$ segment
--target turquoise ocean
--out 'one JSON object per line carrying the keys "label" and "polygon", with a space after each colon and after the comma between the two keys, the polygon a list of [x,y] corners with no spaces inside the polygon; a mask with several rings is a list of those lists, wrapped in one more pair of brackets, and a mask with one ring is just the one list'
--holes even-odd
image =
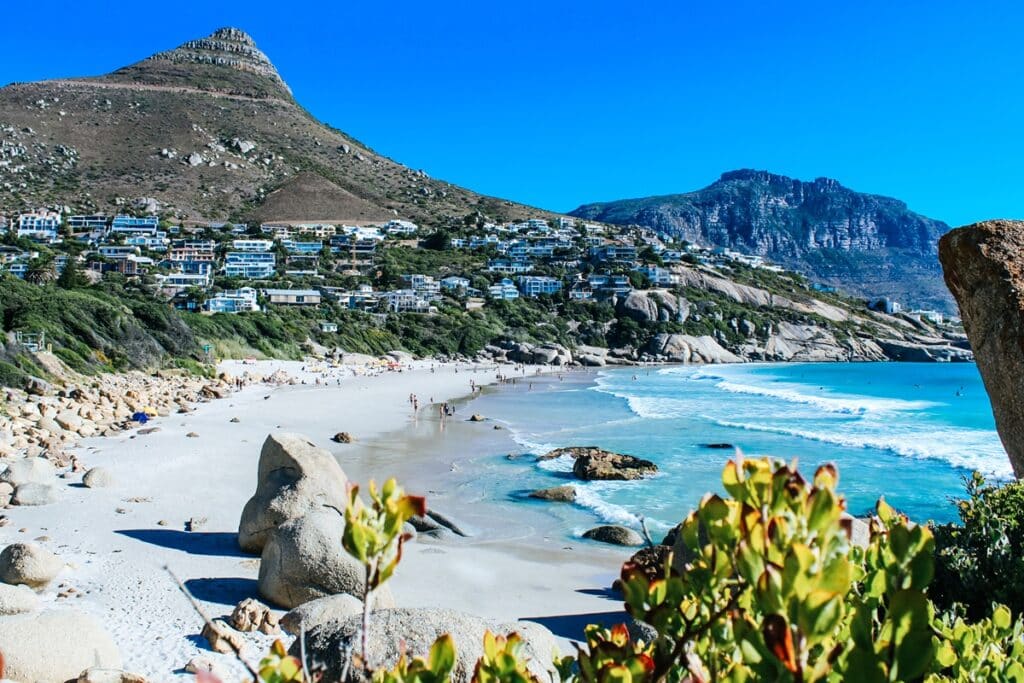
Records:
{"label": "turquoise ocean", "polygon": [[[560,532],[571,537],[599,523],[616,523],[636,527],[643,516],[655,537],[681,520],[706,491],[721,491],[720,472],[732,449],[708,448],[707,444],[730,444],[749,456],[768,455],[796,461],[808,476],[820,463],[834,462],[840,470],[840,490],[847,498],[851,514],[867,513],[880,495],[918,521],[956,519],[953,497],[963,497],[963,478],[976,469],[994,480],[1007,480],[1013,474],[994,427],[990,405],[975,364],[842,363],[838,364],[760,364],[611,369],[594,373],[566,373],[560,377],[526,377],[474,401],[473,409],[503,423],[522,450],[517,458],[492,453],[478,458],[474,486],[484,485],[496,502],[530,505],[552,518]],[[576,482],[572,476],[570,459],[537,462],[531,455],[571,445],[593,445],[655,461],[661,471],[653,478],[637,482]],[[576,505],[532,501],[525,496],[530,490],[571,482],[579,488]]]}

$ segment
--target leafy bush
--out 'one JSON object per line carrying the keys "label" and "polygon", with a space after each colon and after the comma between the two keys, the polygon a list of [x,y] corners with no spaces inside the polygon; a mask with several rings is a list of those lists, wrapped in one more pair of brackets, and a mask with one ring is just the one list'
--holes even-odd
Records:
{"label": "leafy bush", "polygon": [[999,486],[987,485],[982,475],[976,472],[966,482],[967,498],[957,502],[960,524],[947,524],[934,527],[937,546],[935,583],[931,593],[940,608],[962,610],[969,618],[979,619],[991,613],[993,601],[1006,605],[1015,613],[1024,612],[1024,494],[1024,482],[1015,481]]}
{"label": "leafy bush", "polygon": [[[675,547],[681,557],[667,559],[662,576],[653,578],[628,561],[621,572],[627,613],[654,630],[651,640],[633,640],[624,624],[608,629],[591,625],[585,631],[586,647],[554,663],[562,683],[631,683],[770,680],[777,681],[1024,681],[1024,623],[1005,606],[995,606],[991,616],[971,623],[947,613],[937,615],[927,591],[933,578],[935,541],[929,527],[914,524],[880,500],[869,523],[870,539],[865,548],[852,544],[852,519],[845,515],[845,501],[835,490],[839,475],[833,466],[822,466],[808,483],[794,467],[767,458],[729,461],[722,474],[727,498],[709,493],[679,527]],[[379,494],[371,487],[372,507],[365,507],[354,492],[346,513],[345,549],[367,566],[367,593],[393,572],[400,558],[401,524],[423,501],[410,501],[391,480]],[[476,664],[472,683],[534,682],[518,636],[486,633],[483,656]],[[450,636],[437,639],[428,658],[401,659],[393,669],[372,671],[375,683],[438,683],[449,680],[456,654]]]}

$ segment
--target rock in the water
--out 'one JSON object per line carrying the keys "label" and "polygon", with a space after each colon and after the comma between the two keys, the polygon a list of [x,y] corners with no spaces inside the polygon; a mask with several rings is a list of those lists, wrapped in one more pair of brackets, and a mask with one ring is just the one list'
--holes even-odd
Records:
{"label": "rock in the water", "polygon": [[[483,655],[483,638],[486,630],[503,634],[518,632],[526,643],[524,655],[530,660],[529,669],[543,683],[552,681],[552,653],[558,649],[555,639],[549,630],[538,624],[526,622],[502,624],[446,609],[387,609],[374,613],[369,657],[372,664],[378,667],[391,667],[396,663],[404,644],[407,656],[424,656],[437,637],[448,632],[454,640],[457,655],[451,679],[452,683],[469,683],[476,662]],[[325,622],[307,632],[306,645],[307,656],[325,665],[325,680],[338,680],[347,663],[346,653],[358,652],[361,632],[359,615],[346,620]],[[300,647],[297,641],[291,646],[290,654],[298,656]]]}
{"label": "rock in the water", "polygon": [[0,581],[9,584],[22,584],[33,587],[42,587],[46,585],[56,577],[64,567],[64,563],[57,555],[34,543],[14,543],[4,548],[0,555]]}
{"label": "rock in the water", "polygon": [[959,228],[944,235],[939,242],[939,255],[947,285],[957,301],[963,323],[987,392],[990,398],[998,432],[1017,478],[1024,477],[1024,347],[1021,342],[1024,337],[1024,236],[1024,221],[994,220]]}
{"label": "rock in the water", "polygon": [[43,683],[63,683],[76,680],[82,672],[92,667],[121,669],[122,661],[118,648],[103,626],[91,616],[73,610],[56,610],[0,618],[0,650],[4,658],[4,677],[10,680]]}
{"label": "rock in the water", "polygon": [[270,635],[279,633],[278,619],[267,606],[251,598],[246,598],[235,607],[230,618],[230,623],[236,630],[244,632],[257,631]]}
{"label": "rock in the water", "polygon": [[256,493],[245,505],[239,525],[239,544],[242,549],[251,552],[258,552],[263,549],[268,537],[275,528],[286,521],[300,517],[310,510],[322,509],[324,505],[332,505],[343,511],[346,506],[347,477],[329,452],[316,446],[305,437],[297,434],[275,433],[267,437],[262,449],[258,469],[258,479]]}
{"label": "rock in the water", "polygon": [[348,444],[353,442],[354,440],[350,433],[346,432],[338,432],[332,437],[332,441],[339,443]]}
{"label": "rock in the water", "polygon": [[580,480],[634,480],[657,472],[658,468],[653,462],[628,455],[607,452],[585,454],[575,459],[573,470],[574,475]]}
{"label": "rock in the water", "polygon": [[51,504],[60,500],[60,490],[56,485],[48,483],[26,483],[16,487],[12,499],[12,504],[22,506],[35,506]]}
{"label": "rock in the water", "polygon": [[486,419],[483,415],[477,414],[473,414],[469,419],[469,421],[476,422],[481,422],[485,420]]}
{"label": "rock in the water", "polygon": [[114,478],[111,472],[107,469],[103,467],[96,467],[89,470],[84,476],[82,481],[83,485],[89,488],[105,488],[114,485]]}
{"label": "rock in the water", "polygon": [[[342,549],[341,540],[344,529],[344,518],[335,510],[314,510],[300,518],[290,520],[280,525],[267,542],[263,550],[258,577],[258,590],[263,597],[282,607],[293,608],[311,600],[340,593],[362,595],[364,581],[364,567]],[[375,592],[379,606],[390,606],[394,603],[388,590],[385,586]]]}
{"label": "rock in the water", "polygon": [[47,484],[52,482],[57,473],[56,469],[46,458],[38,457],[32,457],[11,462],[6,470],[0,473],[0,482],[6,482],[15,487],[28,483]]}
{"label": "rock in the water", "polygon": [[544,500],[562,502],[574,502],[577,495],[576,488],[570,485],[564,485],[537,490],[530,493],[530,497]]}
{"label": "rock in the water", "polygon": [[361,615],[362,603],[360,599],[350,594],[342,593],[306,602],[286,613],[280,620],[281,627],[288,633],[297,636],[303,629],[307,632],[316,626],[329,621],[344,620],[357,615]]}
{"label": "rock in the water", "polygon": [[39,604],[39,597],[32,589],[25,585],[11,585],[4,583],[0,583],[0,615],[5,616],[35,611]]}
{"label": "rock in the water", "polygon": [[643,538],[635,531],[626,527],[618,525],[602,525],[589,530],[584,533],[583,537],[588,539],[616,545],[629,546],[638,546],[643,544]]}

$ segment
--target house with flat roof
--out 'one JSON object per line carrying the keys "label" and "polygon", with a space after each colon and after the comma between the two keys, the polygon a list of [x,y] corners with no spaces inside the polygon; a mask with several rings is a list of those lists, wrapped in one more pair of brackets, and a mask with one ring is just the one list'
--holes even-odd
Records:
{"label": "house with flat roof", "polygon": [[52,212],[38,212],[34,213],[25,213],[18,216],[16,228],[16,235],[21,238],[25,238],[42,243],[55,243],[60,241],[59,234],[61,223],[60,216]]}
{"label": "house with flat roof", "polygon": [[523,295],[533,298],[547,294],[554,294],[562,289],[562,282],[556,278],[545,276],[522,276],[518,278],[518,286]]}
{"label": "house with flat roof", "polygon": [[320,305],[322,296],[318,290],[306,289],[263,289],[263,294],[269,303],[283,305]]}
{"label": "house with flat roof", "polygon": [[501,300],[509,300],[518,299],[520,295],[519,290],[513,281],[504,277],[501,281],[488,287],[488,294],[492,299]]}
{"label": "house with flat roof", "polygon": [[219,313],[256,312],[260,310],[257,299],[257,291],[253,288],[246,287],[235,290],[226,290],[208,298],[205,304],[205,309],[210,312]]}

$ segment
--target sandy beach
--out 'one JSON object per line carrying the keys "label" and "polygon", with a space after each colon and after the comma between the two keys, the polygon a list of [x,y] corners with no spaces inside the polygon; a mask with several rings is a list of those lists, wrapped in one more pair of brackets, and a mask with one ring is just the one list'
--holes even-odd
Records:
{"label": "sandy beach", "polygon": [[[335,454],[349,478],[359,483],[394,476],[411,492],[427,495],[428,505],[453,517],[470,530],[470,537],[420,538],[409,544],[391,588],[400,607],[446,607],[504,620],[538,620],[563,639],[580,635],[585,622],[617,619],[622,604],[606,591],[628,551],[545,534],[543,515],[526,505],[510,515],[508,506],[495,506],[476,495],[459,462],[485,452],[496,456],[521,450],[493,421],[469,422],[471,385],[492,385],[499,373],[509,374],[512,366],[443,365],[420,361],[403,371],[360,376],[348,370],[321,374],[298,362],[264,361],[255,365],[223,364],[228,373],[286,371],[306,384],[246,387],[224,399],[201,404],[192,412],[150,421],[155,432],[85,440],[74,451],[88,467],[102,466],[114,473],[115,486],[101,489],[83,488],[78,475],[69,475],[61,500],[48,506],[8,508],[9,525],[0,529],[0,544],[36,539],[70,564],[43,595],[46,607],[69,603],[100,618],[121,648],[125,669],[158,681],[184,676],[183,666],[200,653],[219,663],[226,672],[243,673],[231,657],[211,652],[200,634],[202,622],[163,567],[172,569],[212,617],[227,615],[242,598],[255,597],[259,558],[241,553],[235,536],[242,507],[255,489],[260,444],[271,431],[300,433]],[[249,658],[256,659],[273,638],[246,633]],[[457,411],[442,424],[434,402],[452,401]],[[331,443],[330,436],[344,430],[357,439],[351,444]],[[421,409],[414,415],[409,394],[417,395]]]}

